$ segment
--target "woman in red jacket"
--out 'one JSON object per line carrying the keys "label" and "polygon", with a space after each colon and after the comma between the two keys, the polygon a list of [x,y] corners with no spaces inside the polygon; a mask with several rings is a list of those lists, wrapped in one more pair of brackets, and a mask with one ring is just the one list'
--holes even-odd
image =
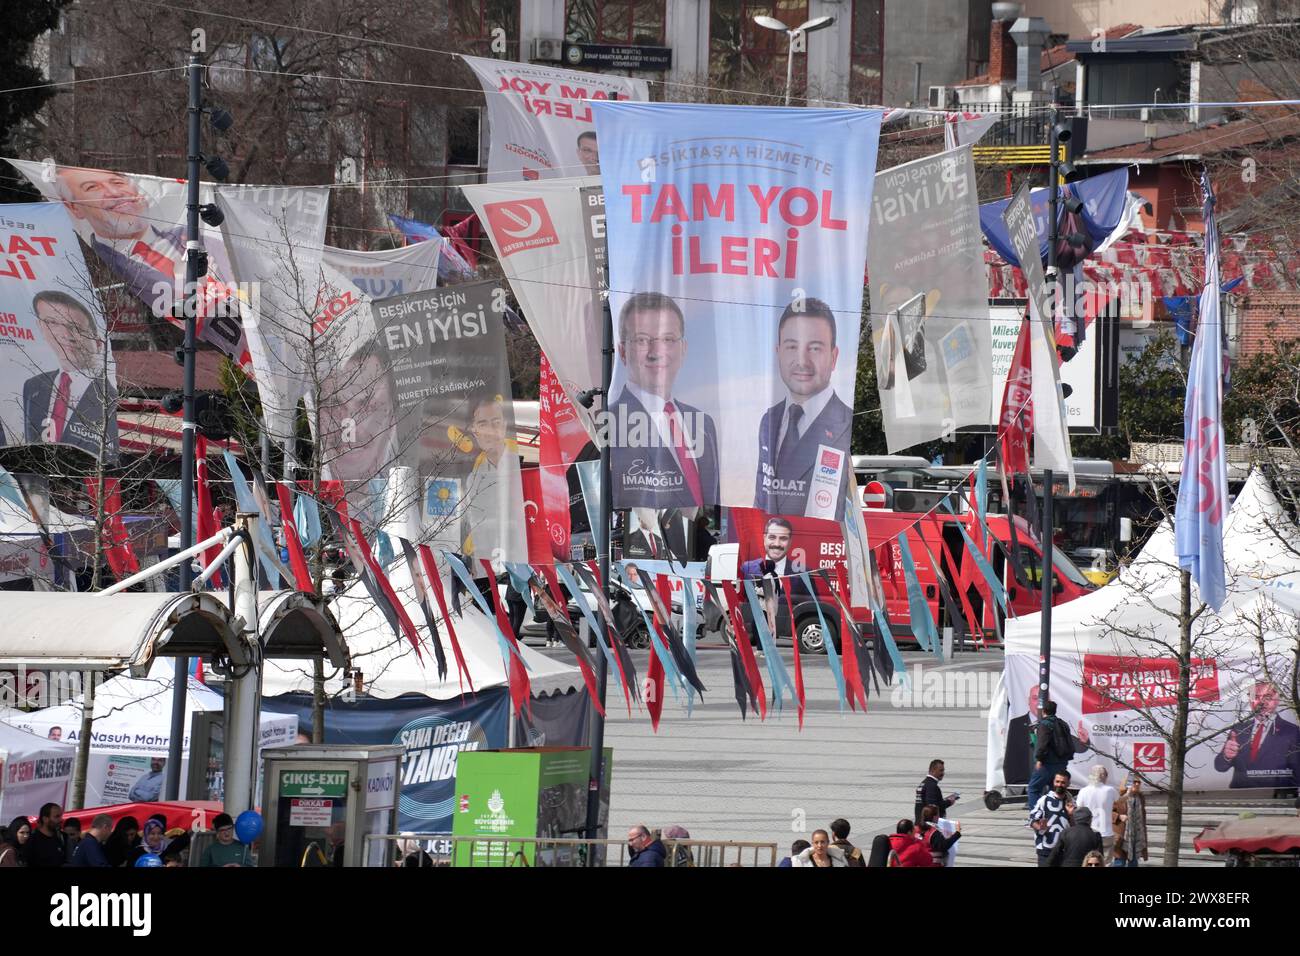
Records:
{"label": "woman in red jacket", "polygon": [[895,834],[890,836],[891,850],[889,865],[903,867],[932,867],[936,865],[932,857],[930,849],[926,844],[916,839],[914,823],[909,819],[901,819],[897,825]]}

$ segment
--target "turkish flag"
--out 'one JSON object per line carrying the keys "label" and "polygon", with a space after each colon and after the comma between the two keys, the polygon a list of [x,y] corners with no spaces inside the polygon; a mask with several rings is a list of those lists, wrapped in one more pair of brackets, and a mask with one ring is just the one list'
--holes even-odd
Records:
{"label": "turkish flag", "polygon": [[541,470],[537,468],[528,468],[521,471],[525,526],[528,558],[529,563],[535,565],[553,564],[553,559],[543,496]]}

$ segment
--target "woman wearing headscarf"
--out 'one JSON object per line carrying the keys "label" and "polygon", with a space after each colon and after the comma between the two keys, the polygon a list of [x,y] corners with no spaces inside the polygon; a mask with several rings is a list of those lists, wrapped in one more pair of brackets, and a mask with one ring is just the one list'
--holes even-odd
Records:
{"label": "woman wearing headscarf", "polygon": [[139,833],[139,822],[134,816],[127,815],[119,819],[115,825],[105,845],[105,854],[111,866],[118,867],[125,865],[138,839]]}
{"label": "woman wearing headscarf", "polygon": [[14,818],[6,829],[3,842],[0,842],[0,867],[17,867],[26,866],[26,846],[31,834],[31,824],[25,815]]}
{"label": "woman wearing headscarf", "polygon": [[155,814],[147,819],[142,830],[140,843],[133,849],[128,860],[128,865],[133,865],[140,857],[151,854],[161,857],[170,842],[165,834],[166,821],[163,816]]}

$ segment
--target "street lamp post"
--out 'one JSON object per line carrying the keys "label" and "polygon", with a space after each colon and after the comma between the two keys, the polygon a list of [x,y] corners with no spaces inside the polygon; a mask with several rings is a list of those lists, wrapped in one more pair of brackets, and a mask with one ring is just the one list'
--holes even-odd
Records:
{"label": "street lamp post", "polygon": [[806,21],[798,27],[792,29],[776,18],[764,15],[755,15],[752,20],[760,26],[775,31],[785,33],[788,39],[787,67],[784,102],[785,107],[790,105],[793,74],[793,57],[796,50],[796,38],[830,26],[834,23],[834,16],[821,16]]}

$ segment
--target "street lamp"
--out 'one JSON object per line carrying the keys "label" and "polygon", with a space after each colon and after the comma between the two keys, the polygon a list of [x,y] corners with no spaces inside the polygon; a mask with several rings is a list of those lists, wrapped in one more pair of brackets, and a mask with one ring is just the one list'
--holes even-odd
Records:
{"label": "street lamp", "polygon": [[759,26],[786,34],[788,38],[788,48],[787,69],[784,104],[790,106],[793,66],[793,56],[796,50],[795,43],[797,37],[831,26],[834,22],[834,16],[821,16],[806,21],[798,27],[792,29],[776,18],[764,15],[755,15],[753,19]]}

